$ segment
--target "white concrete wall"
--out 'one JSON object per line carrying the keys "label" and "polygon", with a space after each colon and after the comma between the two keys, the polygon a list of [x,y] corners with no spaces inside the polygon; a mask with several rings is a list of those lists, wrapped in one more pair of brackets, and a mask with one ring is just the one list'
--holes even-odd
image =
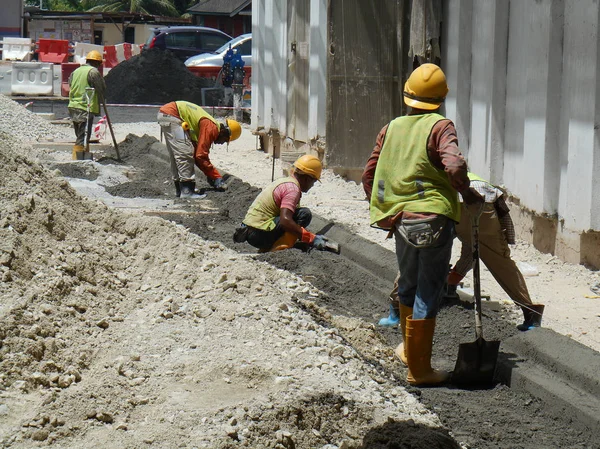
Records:
{"label": "white concrete wall", "polygon": [[473,170],[497,184],[504,184],[511,194],[518,198],[521,205],[537,214],[555,215],[562,225],[558,232],[600,231],[600,137],[597,125],[600,121],[600,93],[598,29],[600,6],[598,0],[539,0],[535,1],[444,0],[444,34],[442,53],[443,66],[447,74],[450,90],[446,105],[446,115],[455,121],[459,134],[459,143]]}
{"label": "white concrete wall", "polygon": [[[255,131],[269,133],[273,131],[285,137],[288,104],[287,103],[288,92],[287,69],[289,50],[287,16],[288,3],[276,0],[258,0],[252,2],[253,63],[251,128]],[[308,117],[303,118],[308,125],[309,139],[324,137],[326,125],[326,67],[327,23],[326,0],[310,0],[309,79],[308,93],[309,97]]]}

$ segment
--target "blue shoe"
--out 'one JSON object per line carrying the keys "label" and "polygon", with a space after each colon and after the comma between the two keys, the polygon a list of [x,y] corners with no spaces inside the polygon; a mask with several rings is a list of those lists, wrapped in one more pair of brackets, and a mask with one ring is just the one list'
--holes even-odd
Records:
{"label": "blue shoe", "polygon": [[399,324],[399,315],[397,310],[390,303],[390,312],[388,317],[380,319],[379,323],[377,323],[381,326],[391,327],[396,326]]}

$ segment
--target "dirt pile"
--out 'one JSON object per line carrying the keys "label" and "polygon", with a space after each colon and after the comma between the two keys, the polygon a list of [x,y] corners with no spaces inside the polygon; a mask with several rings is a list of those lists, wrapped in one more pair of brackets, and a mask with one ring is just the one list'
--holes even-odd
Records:
{"label": "dirt pile", "polygon": [[201,88],[213,87],[214,82],[194,75],[187,69],[183,62],[168,51],[154,48],[142,51],[140,54],[122,62],[112,69],[105,78],[107,89],[106,98],[108,103],[125,104],[164,104],[171,101],[182,100],[198,104],[202,104]]}
{"label": "dirt pile", "polygon": [[[437,447],[455,447],[437,419],[399,386],[384,381],[341,336],[336,328],[319,325],[307,311],[313,303],[300,297],[318,298],[321,293],[313,285],[288,272],[227,249],[220,243],[206,240],[167,220],[110,210],[102,204],[79,197],[66,180],[43,168],[39,163],[23,156],[23,143],[2,132],[0,148],[0,448],[60,447],[79,448],[102,447],[199,447],[358,448],[366,434],[385,427],[387,432],[417,426],[432,437],[421,441],[445,442]],[[371,330],[348,318],[346,326],[361,329],[371,348],[380,348],[382,358],[390,352]],[[433,447],[416,439],[410,448]]]}

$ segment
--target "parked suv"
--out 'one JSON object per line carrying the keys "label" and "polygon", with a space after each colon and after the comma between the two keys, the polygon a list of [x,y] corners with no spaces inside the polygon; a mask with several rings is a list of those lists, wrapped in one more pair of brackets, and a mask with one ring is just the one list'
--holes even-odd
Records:
{"label": "parked suv", "polygon": [[213,52],[221,47],[232,39],[229,35],[217,29],[205,27],[193,26],[173,26],[171,27],[162,27],[153,29],[145,45],[145,48],[158,48],[168,50],[172,52],[180,59],[184,61],[190,57],[202,53]]}

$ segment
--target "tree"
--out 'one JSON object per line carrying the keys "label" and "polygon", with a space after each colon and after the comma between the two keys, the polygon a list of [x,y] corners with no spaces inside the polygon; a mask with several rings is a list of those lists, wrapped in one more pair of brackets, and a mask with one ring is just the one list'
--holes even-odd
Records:
{"label": "tree", "polygon": [[151,15],[163,15],[177,17],[180,15],[174,5],[172,0],[89,0],[87,3],[92,5],[85,10],[88,12],[122,12],[137,13]]}

